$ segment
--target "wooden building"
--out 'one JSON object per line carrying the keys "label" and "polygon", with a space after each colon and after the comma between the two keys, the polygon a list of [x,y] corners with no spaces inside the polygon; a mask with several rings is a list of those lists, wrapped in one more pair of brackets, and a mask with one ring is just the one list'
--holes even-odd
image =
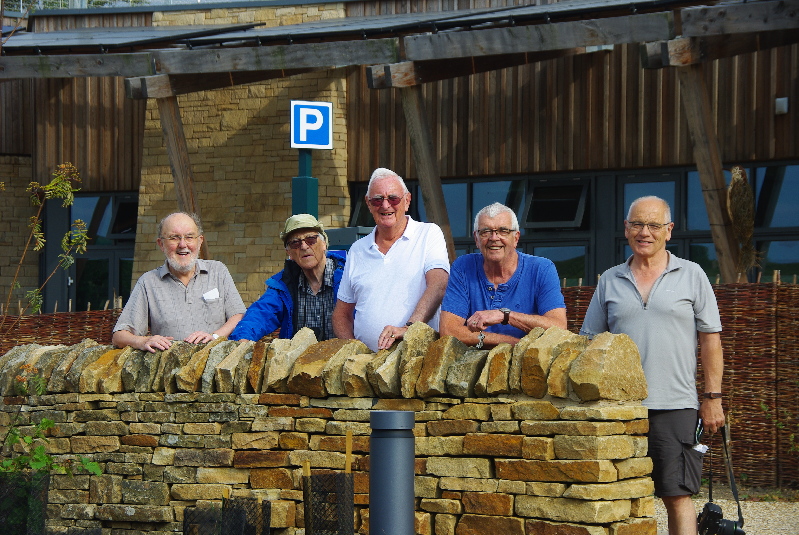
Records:
{"label": "wooden building", "polygon": [[[669,248],[727,282],[738,278],[737,247],[726,208],[725,178],[734,164],[745,167],[756,202],[754,240],[766,278],[779,268],[787,279],[799,272],[799,216],[792,207],[799,190],[799,2],[779,0],[699,5],[695,2],[590,0],[519,6],[506,2],[326,2],[303,4],[287,1],[35,13],[26,32],[7,40],[0,61],[0,170],[29,168],[29,177],[44,181],[58,162],[76,163],[84,178],[80,197],[72,213],[54,208],[48,213],[48,230],[63,230],[72,216],[84,216],[98,235],[84,259],[47,289],[47,304],[76,300],[76,309],[129,291],[131,279],[164,260],[154,244],[157,220],[178,207],[200,211],[211,256],[227,263],[247,303],[260,296],[265,278],[279,269],[285,255],[277,237],[280,226],[291,210],[291,177],[297,174],[297,152],[288,145],[290,99],[333,101],[335,148],[331,151],[314,151],[313,174],[319,178],[320,218],[329,228],[372,224],[361,201],[371,170],[389,166],[408,180],[413,194],[412,215],[437,222],[450,233],[453,256],[475,248],[470,229],[475,211],[496,199],[512,207],[520,217],[523,251],[552,258],[568,284],[593,283],[598,273],[626,258],[622,221],[631,199],[652,193],[670,200],[676,227]],[[26,219],[19,207],[3,215],[1,282],[18,256],[10,237]],[[49,249],[41,265],[43,274],[59,252]],[[12,193],[26,184],[4,178]]]}

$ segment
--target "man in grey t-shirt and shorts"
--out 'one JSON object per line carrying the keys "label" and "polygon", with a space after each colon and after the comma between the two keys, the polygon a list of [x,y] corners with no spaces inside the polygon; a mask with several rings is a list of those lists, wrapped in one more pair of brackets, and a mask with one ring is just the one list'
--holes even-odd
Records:
{"label": "man in grey t-shirt and shorts", "polygon": [[[703,454],[693,449],[699,417],[707,433],[714,433],[725,423],[721,399],[723,356],[720,338],[721,322],[714,293],[706,275],[697,264],[674,256],[665,249],[673,227],[669,205],[658,197],[642,197],[632,202],[625,223],[625,235],[634,253],[625,263],[607,270],[601,277],[585,317],[580,333],[592,337],[604,331],[628,334],[638,346],[648,386],[648,396],[643,403],[649,410],[649,455],[652,459],[655,494],[662,499],[667,510],[670,535],[695,535],[697,531],[696,511],[691,497],[700,487]],[[697,340],[700,344],[705,388],[700,404],[696,391]]]}

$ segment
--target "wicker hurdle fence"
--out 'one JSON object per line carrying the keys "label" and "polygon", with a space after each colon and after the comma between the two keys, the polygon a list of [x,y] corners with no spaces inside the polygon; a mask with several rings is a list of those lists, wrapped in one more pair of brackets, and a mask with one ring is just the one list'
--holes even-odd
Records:
{"label": "wicker hurdle fence", "polygon": [[[725,354],[724,391],[724,404],[731,430],[733,459],[736,474],[749,485],[775,487],[799,487],[799,451],[792,451],[791,433],[799,430],[799,284],[744,284],[720,284],[714,286],[721,313],[723,327],[722,340]],[[7,318],[6,325],[16,325],[0,334],[0,355],[16,345],[34,342],[41,344],[75,344],[88,337],[102,343],[110,343],[112,331],[120,309],[97,311],[45,314]],[[568,329],[578,332],[595,287],[577,286],[562,289],[567,303]],[[773,417],[778,417],[784,429],[779,429]],[[769,408],[769,413],[763,410],[763,405]]]}

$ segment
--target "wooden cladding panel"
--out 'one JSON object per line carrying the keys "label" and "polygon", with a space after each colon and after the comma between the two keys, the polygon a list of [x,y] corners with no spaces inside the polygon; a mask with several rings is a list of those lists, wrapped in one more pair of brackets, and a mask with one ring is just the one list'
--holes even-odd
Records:
{"label": "wooden cladding panel", "polygon": [[[83,179],[81,190],[89,192],[138,190],[140,180],[146,101],[126,99],[123,78],[98,78],[44,79],[34,81],[36,132],[34,176],[43,181],[51,174],[57,164],[68,161],[76,165]],[[151,13],[94,16],[36,17],[36,31],[52,31],[90,27],[140,26],[151,25]]]}
{"label": "wooden cladding panel", "polygon": [[33,102],[31,96],[32,81],[28,80],[18,80],[14,79],[0,83],[0,110],[6,110],[0,116],[0,154],[30,155],[33,149]]}
{"label": "wooden cladding panel", "polygon": [[[694,165],[694,157],[682,108],[675,69],[642,70],[637,46],[623,45],[612,50],[568,57],[425,84],[424,93],[442,176],[479,176],[611,168],[629,168]],[[799,110],[796,89],[799,85],[799,44],[709,62],[704,67],[724,162],[799,158]],[[415,177],[397,92],[393,89],[371,90],[366,87],[364,70],[355,70],[350,78],[350,145],[358,154],[350,168],[350,180],[363,181],[376,166],[389,166],[404,176]],[[790,97],[789,114],[774,116],[774,98]]]}

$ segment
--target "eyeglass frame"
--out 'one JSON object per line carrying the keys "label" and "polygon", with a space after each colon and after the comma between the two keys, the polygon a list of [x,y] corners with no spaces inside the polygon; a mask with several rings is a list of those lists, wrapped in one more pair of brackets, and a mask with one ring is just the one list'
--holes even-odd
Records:
{"label": "eyeglass frame", "polygon": [[367,203],[376,208],[382,207],[384,201],[388,202],[390,206],[398,206],[402,201],[405,197],[406,193],[400,196],[396,195],[382,196],[384,195],[378,195],[371,197],[367,197]]}
{"label": "eyeglass frame", "polygon": [[508,237],[514,232],[518,232],[518,229],[513,229],[505,227],[500,227],[498,228],[484,228],[478,229],[474,232],[481,238],[489,238],[489,240],[494,233],[499,237],[504,238]]}
{"label": "eyeglass frame", "polygon": [[[321,233],[316,233],[300,238],[295,238],[291,240],[287,240],[285,243],[285,248],[296,250],[301,249],[303,241],[309,248],[314,246],[318,241],[321,237]],[[310,244],[308,240],[312,240]]]}
{"label": "eyeglass frame", "polygon": [[[638,221],[625,221],[625,226],[630,230],[639,233],[646,227],[651,233],[656,234],[664,230],[674,222],[670,222],[672,221],[663,224],[659,223],[646,223]],[[636,226],[640,226],[640,228],[636,228]]]}
{"label": "eyeglass frame", "polygon": [[172,235],[160,238],[161,240],[165,240],[173,244],[178,244],[182,241],[185,241],[187,245],[191,245],[200,239],[202,236],[201,234],[196,236],[188,235]]}

